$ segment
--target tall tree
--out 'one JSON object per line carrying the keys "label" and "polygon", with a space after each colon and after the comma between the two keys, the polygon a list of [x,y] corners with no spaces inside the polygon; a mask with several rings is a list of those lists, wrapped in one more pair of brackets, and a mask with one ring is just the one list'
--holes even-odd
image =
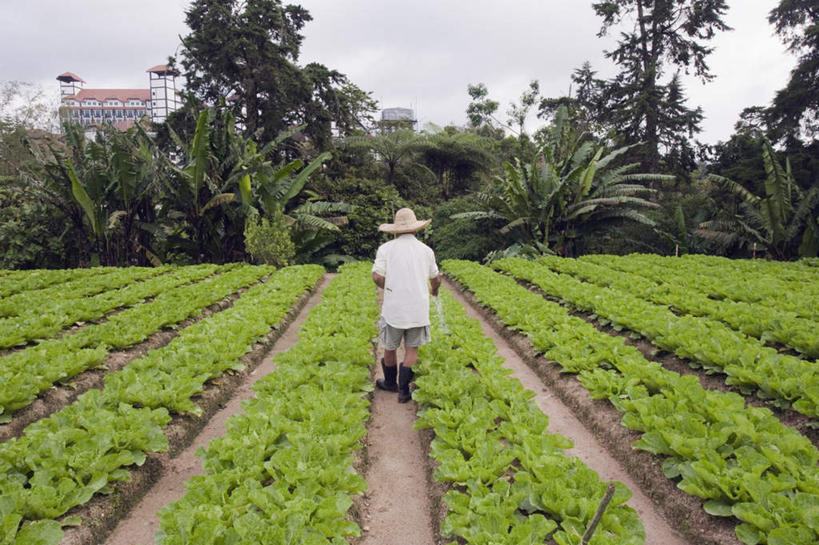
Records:
{"label": "tall tree", "polygon": [[797,66],[791,71],[790,79],[785,87],[777,92],[770,107],[766,110],[764,116],[772,137],[778,141],[785,139],[789,144],[803,136],[815,139],[819,132],[819,4],[814,0],[780,0],[779,4],[769,14],[769,22],[775,26],[776,32],[788,46],[789,50],[798,56]]}
{"label": "tall tree", "polygon": [[538,80],[532,80],[528,88],[522,93],[519,104],[511,103],[507,113],[509,116],[509,125],[518,127],[517,133],[520,137],[525,134],[525,124],[528,114],[537,102],[540,95],[540,88]]}
{"label": "tall tree", "polygon": [[554,116],[559,107],[563,106],[567,108],[570,117],[580,130],[589,132],[598,136],[602,129],[601,118],[605,110],[603,103],[603,94],[606,84],[604,80],[598,78],[589,61],[585,61],[581,67],[574,70],[571,79],[572,83],[568,95],[557,97],[542,97],[538,106],[538,117],[550,121]]}
{"label": "tall tree", "polygon": [[722,20],[727,8],[726,0],[611,0],[593,3],[593,8],[603,21],[599,36],[605,35],[610,28],[620,29],[631,22],[631,28],[622,31],[616,48],[605,54],[621,67],[621,71],[607,86],[607,111],[611,114],[610,121],[616,130],[625,136],[627,143],[645,142],[642,160],[643,168],[651,172],[658,172],[663,132],[670,129],[669,124],[678,124],[681,115],[693,133],[699,130],[698,124],[690,124],[697,119],[697,110],[688,110],[674,95],[677,91],[663,83],[664,70],[669,66],[680,68],[687,73],[691,71],[705,83],[713,78],[705,59],[714,49],[706,45],[717,32],[731,29]]}
{"label": "tall tree", "polygon": [[498,102],[489,98],[489,93],[488,89],[484,83],[469,84],[467,88],[471,101],[467,108],[466,112],[470,127],[480,134],[487,136],[495,136],[503,139],[504,133],[501,127],[503,125],[494,115],[499,106]]}
{"label": "tall tree", "polygon": [[458,193],[462,193],[470,188],[470,183],[474,181],[477,173],[488,171],[495,161],[495,157],[489,150],[491,140],[473,133],[465,132],[459,132],[453,128],[448,128],[431,135],[426,140],[426,144],[421,151],[422,160],[431,171],[435,173],[443,196],[448,199]]}
{"label": "tall tree", "polygon": [[332,123],[343,133],[361,126],[375,109],[375,104],[367,94],[350,82],[345,75],[314,62],[302,68],[297,63],[303,38],[300,33],[304,25],[312,19],[308,11],[300,6],[291,4],[285,5],[279,0],[195,0],[185,14],[190,33],[182,39],[182,49],[179,60],[171,59],[174,63],[181,62],[190,90],[201,100],[211,105],[226,99],[247,134],[254,135],[260,130],[264,133],[263,140],[270,140],[290,127],[306,124],[305,132],[322,150],[330,140]]}
{"label": "tall tree", "polygon": [[402,165],[413,162],[418,153],[426,146],[425,137],[409,129],[400,129],[388,133],[384,133],[373,136],[352,136],[345,139],[344,144],[350,149],[366,149],[374,153],[385,168],[385,182],[390,185],[395,185],[397,169]]}

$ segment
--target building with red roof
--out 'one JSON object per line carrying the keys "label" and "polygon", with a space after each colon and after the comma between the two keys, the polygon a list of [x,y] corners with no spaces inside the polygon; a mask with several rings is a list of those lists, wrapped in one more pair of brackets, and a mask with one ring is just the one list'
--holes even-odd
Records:
{"label": "building with red roof", "polygon": [[85,88],[85,80],[70,72],[63,73],[56,78],[60,82],[61,98],[61,116],[63,120],[74,122],[90,129],[103,124],[108,124],[124,130],[140,120],[145,119],[157,123],[163,122],[170,113],[178,109],[181,105],[175,86],[175,78],[178,74],[167,65],[158,65],[147,70],[149,77],[149,89],[93,89]]}

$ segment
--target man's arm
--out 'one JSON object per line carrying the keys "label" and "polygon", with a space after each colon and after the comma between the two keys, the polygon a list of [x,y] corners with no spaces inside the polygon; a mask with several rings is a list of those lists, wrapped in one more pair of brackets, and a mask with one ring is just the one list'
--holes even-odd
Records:
{"label": "man's arm", "polygon": [[442,282],[442,277],[440,273],[434,277],[430,279],[431,291],[432,296],[438,296],[438,290]]}
{"label": "man's arm", "polygon": [[380,288],[384,289],[384,285],[385,277],[375,272],[372,273],[372,278],[375,284]]}

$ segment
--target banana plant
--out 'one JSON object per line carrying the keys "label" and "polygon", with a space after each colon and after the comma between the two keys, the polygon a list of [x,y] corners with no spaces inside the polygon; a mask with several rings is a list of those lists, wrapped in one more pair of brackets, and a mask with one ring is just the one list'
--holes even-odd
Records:
{"label": "banana plant", "polygon": [[773,259],[781,260],[799,257],[816,257],[819,250],[819,185],[803,192],[795,181],[787,157],[783,167],[777,159],[770,141],[763,139],[761,152],[766,175],[764,183],[765,195],[756,195],[737,182],[712,173],[707,179],[727,189],[739,197],[740,203],[738,212],[732,216],[720,217],[700,223],[695,235],[712,242],[722,250],[736,248],[748,250],[757,247]]}
{"label": "banana plant", "polygon": [[153,173],[153,161],[151,139],[140,126],[125,132],[101,128],[93,140],[86,138],[82,128],[67,123],[63,128],[62,144],[44,147],[29,145],[29,149],[39,163],[40,171],[33,177],[39,195],[51,204],[62,208],[75,225],[89,240],[92,253],[87,260],[108,265],[147,264],[151,257],[147,234],[134,232],[138,227],[148,225],[154,221],[151,197],[156,185]]}
{"label": "banana plant", "polygon": [[185,142],[170,128],[169,133],[176,147],[175,154],[162,154],[164,174],[161,178],[163,182],[162,215],[166,226],[160,236],[164,237],[168,252],[180,251],[197,256],[196,260],[212,259],[223,261],[243,257],[243,239],[244,219],[253,204],[252,179],[270,166],[265,156],[279,142],[275,141],[259,150],[255,142],[236,133],[234,116],[229,112],[222,112],[217,118],[217,109],[209,108],[200,112],[191,141]]}
{"label": "banana plant", "polygon": [[657,204],[640,196],[654,193],[643,182],[673,180],[672,176],[633,173],[637,163],[615,166],[616,160],[630,148],[622,147],[609,152],[572,127],[566,108],[562,107],[556,112],[555,121],[531,162],[505,162],[503,174],[494,178],[489,189],[475,194],[481,209],[453,215],[453,219],[492,220],[512,245],[498,255],[536,255],[555,252],[564,255],[574,254],[580,240],[598,233],[625,219],[653,226],[653,221],[642,213],[639,209],[658,208]]}
{"label": "banana plant", "polygon": [[299,159],[280,164],[273,164],[274,151],[281,143],[304,127],[297,127],[260,147],[252,140],[237,133],[232,113],[211,108],[200,113],[190,144],[183,142],[175,132],[169,131],[181,156],[175,161],[166,154],[165,163],[172,175],[167,177],[164,215],[169,221],[168,242],[201,258],[212,256],[221,261],[231,260],[244,253],[244,229],[247,217],[255,213],[270,220],[281,212],[290,228],[299,253],[299,241],[315,246],[317,241],[327,240],[329,235],[338,228],[351,208],[343,203],[329,203],[321,201],[319,196],[305,189],[308,180],[330,157],[330,153],[322,153],[307,164]]}

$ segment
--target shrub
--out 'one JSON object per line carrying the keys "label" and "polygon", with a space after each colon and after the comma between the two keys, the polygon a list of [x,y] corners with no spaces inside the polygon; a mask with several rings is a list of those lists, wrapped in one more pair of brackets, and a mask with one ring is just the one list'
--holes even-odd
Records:
{"label": "shrub", "polygon": [[251,215],[247,217],[244,230],[245,244],[247,250],[257,262],[282,267],[291,264],[295,255],[295,246],[290,235],[290,227],[286,224],[284,215],[281,211],[277,211],[271,221],[256,214]]}

